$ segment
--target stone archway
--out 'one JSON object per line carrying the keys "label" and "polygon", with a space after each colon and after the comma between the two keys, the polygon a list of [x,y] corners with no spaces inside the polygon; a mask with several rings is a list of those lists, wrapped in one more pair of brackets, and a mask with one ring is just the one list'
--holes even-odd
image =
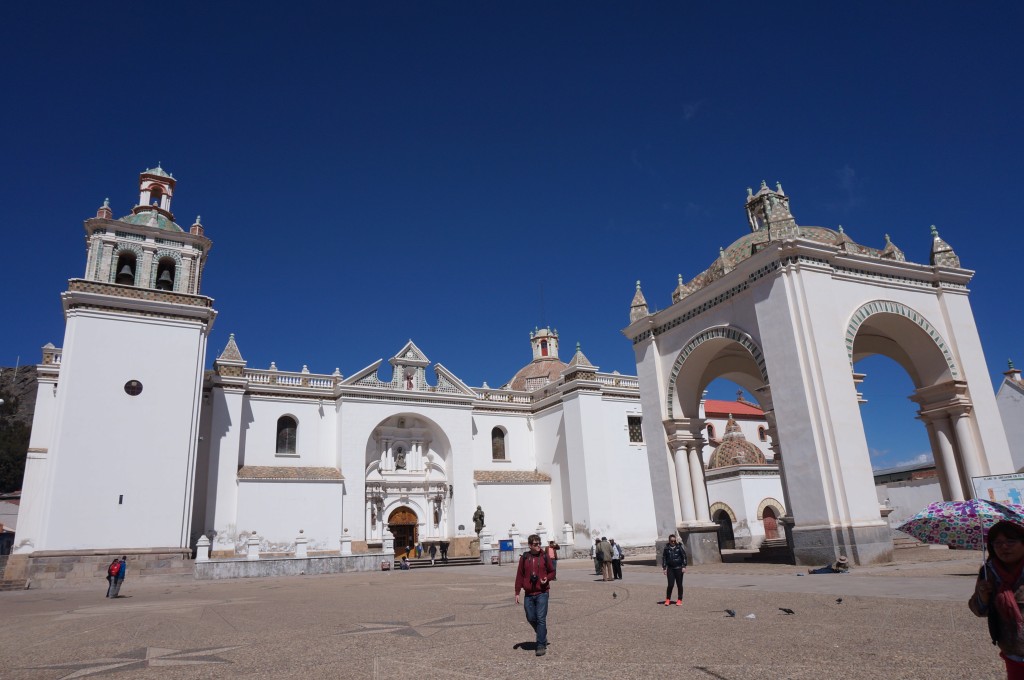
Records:
{"label": "stone archway", "polygon": [[[773,190],[763,183],[757,192],[750,190],[744,206],[749,230],[717,254],[705,269],[671,291],[672,305],[652,313],[638,284],[629,310],[630,325],[623,331],[633,344],[645,412],[644,427],[659,534],[711,524],[700,480],[703,470],[693,452],[702,437],[697,403],[711,377],[726,377],[754,395],[767,417],[774,455],[780,466],[786,515],[780,518],[795,563],[826,564],[842,552],[861,565],[892,560],[891,532],[879,509],[852,364],[861,356],[884,354],[899,362],[914,380],[920,418],[926,422],[947,497],[970,496],[970,477],[1014,471],[967,294],[972,272],[963,268],[951,247],[932,230],[930,260],[925,264],[913,264],[888,238],[880,249],[859,244],[841,229],[798,225],[781,186]],[[713,551],[691,551],[696,563],[714,558]]]}

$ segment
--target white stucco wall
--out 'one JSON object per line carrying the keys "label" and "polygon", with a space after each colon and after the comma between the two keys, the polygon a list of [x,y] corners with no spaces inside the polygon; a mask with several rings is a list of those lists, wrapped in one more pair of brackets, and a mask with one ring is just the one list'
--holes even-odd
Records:
{"label": "white stucco wall", "polygon": [[[73,309],[68,314],[57,402],[48,454],[50,469],[43,495],[47,500],[36,535],[20,537],[31,540],[35,550],[181,547],[188,546],[200,382],[205,350],[205,334],[201,323]],[[144,390],[137,397],[125,394],[124,383],[133,379],[141,381]]]}
{"label": "white stucco wall", "polygon": [[1004,379],[996,396],[997,405],[1010,450],[1014,471],[1020,471],[1024,466],[1024,385]]}
{"label": "white stucco wall", "polygon": [[240,534],[256,531],[261,540],[261,550],[271,552],[292,551],[300,529],[308,539],[307,550],[339,551],[343,519],[341,514],[343,485],[338,482],[241,480],[239,484],[238,505],[238,525]]}
{"label": "white stucco wall", "polygon": [[889,505],[893,510],[888,518],[890,526],[894,529],[908,519],[927,507],[930,503],[944,500],[937,477],[927,479],[892,482],[876,486],[876,497],[879,505]]}
{"label": "white stucco wall", "polygon": [[[533,533],[539,522],[546,526],[550,540],[552,523],[550,510],[551,504],[550,484],[477,484],[476,490],[479,503],[485,512],[485,521],[495,541],[508,538],[513,522],[520,531],[519,539],[524,545],[528,535]],[[472,534],[473,526],[471,519],[466,523],[467,533]]]}

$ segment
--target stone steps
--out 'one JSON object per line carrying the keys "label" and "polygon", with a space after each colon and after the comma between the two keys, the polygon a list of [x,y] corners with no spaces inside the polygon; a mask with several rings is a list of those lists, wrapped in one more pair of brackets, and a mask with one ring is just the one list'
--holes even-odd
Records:
{"label": "stone steps", "polygon": [[0,592],[20,590],[27,589],[28,583],[24,578],[19,580],[0,580]]}
{"label": "stone steps", "polygon": [[[447,564],[442,562],[440,559],[435,559],[435,564],[431,566],[429,558],[409,559],[411,569],[434,568],[460,566],[479,565],[483,563],[480,557],[449,557]],[[396,570],[401,562],[400,558],[394,562]]]}

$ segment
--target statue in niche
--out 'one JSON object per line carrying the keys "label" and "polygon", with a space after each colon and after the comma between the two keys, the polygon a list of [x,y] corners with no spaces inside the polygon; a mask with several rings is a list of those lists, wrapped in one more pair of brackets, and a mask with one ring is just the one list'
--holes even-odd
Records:
{"label": "statue in niche", "polygon": [[408,371],[405,375],[405,390],[412,390],[414,382],[413,377],[413,373]]}
{"label": "statue in niche", "polygon": [[435,504],[433,509],[434,525],[437,526],[440,524],[440,508],[438,504]]}
{"label": "statue in niche", "polygon": [[476,510],[474,513],[472,518],[474,523],[475,531],[479,535],[485,524],[485,514],[480,505],[478,505]]}
{"label": "statue in niche", "polygon": [[396,470],[406,470],[406,453],[403,447],[399,446],[396,450],[395,459],[395,466]]}
{"label": "statue in niche", "polygon": [[376,508],[375,505],[371,507],[371,526],[376,528],[377,520]]}

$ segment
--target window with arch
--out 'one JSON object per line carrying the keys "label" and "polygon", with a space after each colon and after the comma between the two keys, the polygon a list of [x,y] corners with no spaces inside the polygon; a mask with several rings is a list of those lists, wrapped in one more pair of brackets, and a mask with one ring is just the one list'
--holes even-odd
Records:
{"label": "window with arch", "polygon": [[164,257],[159,260],[157,269],[156,288],[160,290],[173,291],[176,277],[176,263],[174,259],[169,257]]}
{"label": "window with arch", "polygon": [[152,187],[150,194],[150,198],[151,204],[156,206],[161,207],[162,192],[158,187]]}
{"label": "window with arch", "polygon": [[283,416],[277,420],[276,454],[296,454],[297,430],[297,423],[296,419],[290,416]]}
{"label": "window with arch", "polygon": [[541,354],[542,358],[548,356],[548,344],[546,340],[542,340],[540,344]]}
{"label": "window with arch", "polygon": [[767,428],[764,426],[760,426],[758,429],[758,437],[761,442],[767,442],[768,437],[767,436]]}
{"label": "window with arch", "polygon": [[115,283],[123,285],[135,285],[135,276],[137,268],[137,259],[135,253],[130,251],[124,251],[118,254],[117,262],[115,270]]}
{"label": "window with arch", "polygon": [[714,425],[709,423],[706,427],[707,436],[709,441],[716,439],[716,433]]}
{"label": "window with arch", "polygon": [[492,440],[492,460],[506,460],[505,439],[506,435],[504,430],[499,427],[494,427],[491,432]]}

